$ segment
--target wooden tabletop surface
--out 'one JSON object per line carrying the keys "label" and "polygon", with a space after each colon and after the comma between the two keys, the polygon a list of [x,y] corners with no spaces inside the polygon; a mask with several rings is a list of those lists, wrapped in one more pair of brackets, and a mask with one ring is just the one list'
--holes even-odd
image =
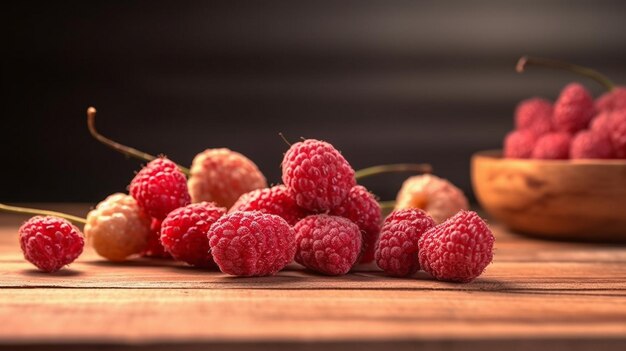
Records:
{"label": "wooden tabletop surface", "polygon": [[[404,279],[386,277],[373,266],[360,267],[353,273],[340,277],[321,276],[294,265],[273,277],[239,278],[192,268],[166,260],[137,259],[123,264],[108,263],[89,249],[72,265],[53,275],[41,273],[23,259],[17,240],[17,229],[25,218],[0,213],[0,349],[90,349],[97,345],[105,350],[126,350],[233,349],[345,349],[352,347],[362,350],[403,349],[447,350],[556,349],[626,349],[626,246],[538,241],[511,234],[496,223],[490,224],[496,236],[495,261],[480,278],[469,284],[455,284],[432,281],[425,273]],[[62,209],[84,216],[87,206],[53,206],[48,204],[43,207]]]}

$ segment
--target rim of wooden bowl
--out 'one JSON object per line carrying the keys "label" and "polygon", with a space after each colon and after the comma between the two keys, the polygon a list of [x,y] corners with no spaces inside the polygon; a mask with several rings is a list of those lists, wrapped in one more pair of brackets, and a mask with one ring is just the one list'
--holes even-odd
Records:
{"label": "rim of wooden bowl", "polygon": [[532,163],[536,164],[565,166],[569,165],[573,166],[586,165],[613,166],[626,166],[626,159],[581,159],[555,160],[533,159],[507,158],[502,157],[502,149],[492,149],[490,150],[485,150],[474,153],[472,157],[487,158],[509,162]]}

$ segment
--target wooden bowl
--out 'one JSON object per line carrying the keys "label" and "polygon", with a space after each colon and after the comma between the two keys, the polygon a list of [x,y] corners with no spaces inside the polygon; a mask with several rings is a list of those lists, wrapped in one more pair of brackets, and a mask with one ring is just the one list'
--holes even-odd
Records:
{"label": "wooden bowl", "polygon": [[479,202],[490,215],[515,231],[538,237],[568,240],[626,242],[626,160],[531,160],[502,158],[500,151],[486,151],[477,153],[472,157],[471,168],[473,188]]}

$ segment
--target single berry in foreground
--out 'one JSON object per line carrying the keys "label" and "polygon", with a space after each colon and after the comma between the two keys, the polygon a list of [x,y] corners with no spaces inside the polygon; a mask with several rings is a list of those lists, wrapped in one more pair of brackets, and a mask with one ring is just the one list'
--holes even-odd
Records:
{"label": "single berry in foreground", "polygon": [[242,195],[230,209],[229,212],[244,211],[259,211],[265,213],[277,215],[283,218],[291,225],[293,225],[306,216],[307,212],[296,204],[294,197],[289,192],[285,185],[277,185],[270,188],[258,189]]}
{"label": "single berry in foreground", "polygon": [[298,222],[294,227],[296,238],[297,248],[295,258],[297,262],[308,268],[327,275],[344,275],[352,268],[361,252],[362,236],[358,226],[347,218],[322,214],[309,216]]}
{"label": "single berry in foreground", "polygon": [[519,103],[515,112],[515,121],[516,129],[521,130],[526,130],[524,129],[532,130],[535,134],[540,135],[547,133],[552,129],[551,122],[553,111],[553,106],[551,102],[545,99],[537,97],[525,100]]}
{"label": "single berry in foreground", "polygon": [[587,128],[594,115],[595,110],[592,96],[581,84],[575,83],[571,83],[564,87],[558,99],[555,104],[553,118],[552,122],[555,129],[564,132],[573,133]]}
{"label": "single berry in foreground", "polygon": [[272,275],[284,268],[287,264],[293,261],[296,249],[295,233],[292,227],[281,217],[256,211],[245,212],[240,211],[225,215],[216,221],[211,227],[208,234],[211,252],[216,263],[222,272],[238,276],[261,276]]}
{"label": "single berry in foreground", "polygon": [[34,216],[27,221],[18,229],[20,245],[24,255],[25,259],[33,264],[42,271],[49,272],[54,272],[71,263],[83,252],[84,242],[83,236],[79,229],[68,221],[57,217],[47,216]]}
{"label": "single berry in foreground", "polygon": [[412,176],[405,180],[396,198],[396,203],[395,210],[417,208],[425,210],[428,214],[437,223],[441,223],[461,210],[468,209],[469,205],[463,191],[447,180],[430,174]]}
{"label": "single berry in foreground", "polygon": [[213,203],[201,202],[182,207],[170,212],[161,225],[160,239],[163,246],[170,255],[176,260],[185,262],[192,266],[203,267],[216,267],[210,252],[209,241],[207,234],[212,224],[218,219],[226,213],[225,209],[217,206]]}
{"label": "single berry in foreground", "polygon": [[355,174],[354,170],[342,155],[330,144],[326,142],[312,139],[293,144],[286,153],[282,162],[282,180],[294,197],[298,205],[310,211],[322,212],[330,210],[338,206],[344,201],[352,187],[356,185]]}
{"label": "single berry in foreground", "polygon": [[570,154],[572,159],[609,159],[614,157],[614,153],[613,146],[610,139],[600,133],[597,133],[591,130],[585,130],[578,133],[574,138],[571,144]]}
{"label": "single berry in foreground", "polygon": [[150,231],[151,220],[137,204],[131,196],[120,193],[116,193],[109,196],[97,205],[95,209],[89,212],[84,230],[88,241],[99,255],[112,261],[123,261],[132,255],[141,253],[146,249]]}
{"label": "single berry in foreground", "polygon": [[469,282],[480,276],[486,267],[493,261],[493,247],[495,239],[487,224],[473,211],[461,211],[443,223],[426,231],[419,240],[419,262],[423,270],[438,280],[458,282]]}
{"label": "single berry in foreground", "polygon": [[393,276],[406,276],[411,275],[418,271],[420,267],[418,256],[418,243],[421,236],[428,230],[436,225],[435,221],[424,211],[420,209],[403,209],[392,212],[385,220],[381,232],[380,238],[376,247],[376,264],[386,273]]}
{"label": "single berry in foreground", "polygon": [[530,130],[516,130],[507,134],[504,140],[504,145],[503,150],[505,158],[517,158],[526,159],[531,157],[535,143],[538,137],[536,133]]}
{"label": "single berry in foreground", "polygon": [[217,203],[216,205],[228,208],[232,206],[240,196],[253,190],[267,187],[266,179],[254,162],[240,153],[224,148],[208,149],[195,156],[192,163],[188,185],[193,203],[204,201]]}
{"label": "single berry in foreground", "polygon": [[362,253],[358,263],[368,263],[374,260],[375,245],[378,239],[382,220],[381,215],[381,209],[380,205],[374,196],[363,186],[357,185],[352,188],[343,203],[330,211],[330,215],[340,216],[344,217],[355,223],[361,231],[363,239],[362,244]]}
{"label": "single berry in foreground", "polygon": [[572,139],[571,134],[564,132],[553,132],[541,136],[536,142],[533,150],[532,157],[534,159],[568,159],[570,155],[570,147]]}
{"label": "single berry in foreground", "polygon": [[161,259],[171,258],[171,255],[166,251],[161,242],[160,239],[161,226],[162,220],[152,218],[150,228],[150,234],[147,242],[146,249],[142,252],[142,256],[152,258],[163,258]]}
{"label": "single berry in foreground", "polygon": [[149,216],[161,219],[165,218],[169,212],[180,207],[185,206],[190,203],[191,199],[187,187],[187,182],[185,176],[178,168],[176,164],[165,158],[158,158],[148,163],[141,171],[136,174],[129,187],[130,195],[136,200],[140,207],[144,209]]}

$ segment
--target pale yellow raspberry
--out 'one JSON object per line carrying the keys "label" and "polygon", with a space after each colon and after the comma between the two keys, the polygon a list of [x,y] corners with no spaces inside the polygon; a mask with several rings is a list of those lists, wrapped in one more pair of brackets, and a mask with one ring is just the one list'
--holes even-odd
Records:
{"label": "pale yellow raspberry", "polygon": [[254,163],[243,155],[225,148],[208,149],[196,155],[192,163],[190,179],[187,181],[193,204],[204,201],[215,203],[219,206],[229,208],[235,203],[240,196],[253,190],[268,187],[265,177]]}
{"label": "pale yellow raspberry", "polygon": [[451,217],[461,210],[469,207],[467,199],[461,190],[448,181],[433,175],[426,174],[410,177],[403,184],[397,196],[395,209],[419,208],[425,211],[434,219],[436,223],[440,223]]}
{"label": "pale yellow raspberry", "polygon": [[95,209],[89,212],[84,230],[87,240],[99,255],[111,261],[123,261],[132,255],[141,253],[146,247],[150,233],[150,219],[139,207],[136,202],[131,196],[120,193],[116,193],[109,196],[97,205]]}

